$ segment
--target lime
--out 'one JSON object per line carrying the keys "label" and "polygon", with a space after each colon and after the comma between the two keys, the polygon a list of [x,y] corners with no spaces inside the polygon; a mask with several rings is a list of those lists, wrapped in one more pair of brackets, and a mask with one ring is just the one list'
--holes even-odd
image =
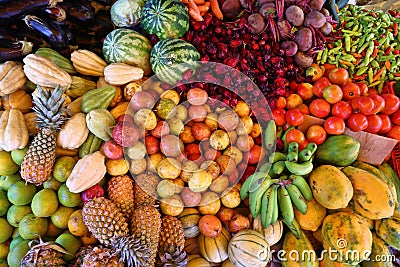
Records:
{"label": "lime", "polygon": [[21,176],[18,174],[12,174],[14,175],[5,176],[1,176],[0,179],[0,188],[3,190],[7,191],[11,185],[15,183],[17,181],[21,179]]}
{"label": "lime", "polygon": [[81,197],[79,193],[73,193],[69,191],[68,187],[64,184],[59,188],[58,193],[58,197],[60,204],[61,204],[67,207],[74,207],[78,206],[81,202]]}
{"label": "lime", "polygon": [[6,191],[0,190],[0,216],[2,216],[6,214],[8,210],[11,205],[11,204],[8,200]]}
{"label": "lime", "polygon": [[26,147],[22,149],[18,149],[11,151],[11,156],[13,160],[16,164],[21,165],[25,155],[28,149],[28,146],[26,146]]}
{"label": "lime", "polygon": [[32,200],[31,206],[33,214],[37,216],[38,217],[48,217],[50,216],[57,210],[58,206],[58,200],[57,195],[53,190],[45,188],[35,194]]}
{"label": "lime", "polygon": [[14,227],[18,227],[19,225],[19,223],[25,215],[32,213],[32,211],[30,205],[26,205],[22,206],[13,205],[8,209],[7,216],[7,221]]}
{"label": "lime", "polygon": [[0,151],[0,175],[11,175],[15,173],[19,168],[19,165],[18,165],[13,161],[11,157],[11,153],[6,151]]}
{"label": "lime", "polygon": [[9,224],[5,218],[1,217],[0,220],[0,230],[1,228],[0,235],[0,243],[2,243],[8,240],[12,235],[14,228]]}
{"label": "lime", "polygon": [[33,214],[28,214],[20,221],[19,228],[19,232],[22,238],[27,239],[34,239],[38,238],[38,234],[40,236],[44,236],[47,231],[48,226],[48,222],[46,218],[38,217]]}
{"label": "lime", "polygon": [[10,202],[15,205],[25,205],[31,203],[32,199],[36,192],[36,186],[32,184],[25,184],[25,181],[21,180],[20,180],[11,185],[7,192],[7,195]]}
{"label": "lime", "polygon": [[81,242],[80,238],[75,236],[68,232],[66,232],[57,237],[56,241],[55,239],[55,243],[59,244],[61,246],[72,255],[66,254],[63,255],[63,259],[66,261],[71,261],[74,257],[74,256],[80,247],[82,243]]}
{"label": "lime", "polygon": [[29,250],[29,240],[23,240],[15,245],[11,250],[10,248],[10,252],[7,257],[7,260],[9,267],[20,267],[20,261]]}
{"label": "lime", "polygon": [[16,237],[20,236],[19,232],[19,228],[18,227],[14,227],[13,234],[12,235],[12,239],[16,238]]}
{"label": "lime", "polygon": [[6,260],[8,254],[10,250],[10,242],[4,242],[0,244],[0,261],[2,260]]}
{"label": "lime", "polygon": [[68,227],[68,221],[70,216],[75,210],[74,208],[68,207],[67,207],[60,205],[57,210],[52,216],[51,214],[51,222],[57,227],[63,229],[67,229]]}
{"label": "lime", "polygon": [[18,237],[13,238],[10,243],[10,250],[14,250],[12,249],[19,243],[23,241],[25,241],[25,239],[24,239],[20,236],[16,236]]}
{"label": "lime", "polygon": [[89,231],[83,220],[82,214],[82,210],[80,208],[78,211],[77,209],[74,213],[73,212],[69,218],[68,223],[68,228],[69,230],[73,235],[81,237],[89,233]]}
{"label": "lime", "polygon": [[60,235],[63,231],[64,230],[57,227],[50,221],[49,220],[48,227],[47,231],[45,235],[47,237],[55,240],[56,237]]}
{"label": "lime", "polygon": [[53,171],[53,176],[57,181],[62,182],[66,182],[67,179],[76,163],[76,160],[72,157],[68,156],[64,156],[59,158],[56,160]]}
{"label": "lime", "polygon": [[60,187],[63,184],[52,177],[51,177],[43,183],[43,187],[46,188],[53,189],[51,190],[57,191]]}

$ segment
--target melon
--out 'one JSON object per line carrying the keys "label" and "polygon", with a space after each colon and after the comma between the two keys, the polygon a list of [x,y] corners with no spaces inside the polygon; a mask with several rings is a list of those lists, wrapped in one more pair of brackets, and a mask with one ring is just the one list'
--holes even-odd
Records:
{"label": "melon", "polygon": [[228,259],[228,244],[231,236],[229,232],[223,227],[221,233],[215,238],[208,238],[201,234],[200,235],[198,240],[200,252],[203,257],[208,261],[214,263],[221,263]]}

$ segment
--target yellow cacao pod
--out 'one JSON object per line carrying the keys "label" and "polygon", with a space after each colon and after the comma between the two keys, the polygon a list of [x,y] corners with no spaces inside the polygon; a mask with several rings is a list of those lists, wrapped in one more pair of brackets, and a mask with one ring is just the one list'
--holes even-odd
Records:
{"label": "yellow cacao pod", "polygon": [[1,116],[0,121],[0,147],[7,151],[11,151],[17,149],[21,149],[25,147],[28,143],[29,139],[28,131],[26,126],[24,117],[21,111],[17,109],[10,109],[4,111]]}
{"label": "yellow cacao pod", "polygon": [[90,80],[85,79],[77,76],[72,76],[72,83],[69,89],[66,90],[66,94],[71,97],[74,98],[80,97],[88,91],[96,88],[96,83]]}
{"label": "yellow cacao pod", "polygon": [[28,113],[24,114],[24,118],[25,120],[26,126],[28,130],[29,135],[34,135],[38,134],[39,130],[38,130],[36,121],[37,117],[35,113],[33,112]]}
{"label": "yellow cacao pod", "polygon": [[143,78],[144,73],[143,69],[136,67],[123,63],[113,63],[104,68],[104,73],[105,79],[109,84],[116,85],[121,85],[126,84],[132,81],[139,80]]}
{"label": "yellow cacao pod", "polygon": [[97,109],[89,112],[86,116],[86,124],[89,130],[96,136],[101,139],[105,141],[107,141],[111,138],[112,134],[112,130],[111,128],[115,125],[115,121],[113,117],[109,111],[105,109]]}
{"label": "yellow cacao pod", "polygon": [[110,111],[110,112],[114,119],[117,119],[120,115],[124,115],[126,112],[129,105],[129,102],[120,102],[117,106]]}
{"label": "yellow cacao pod", "polygon": [[76,149],[80,147],[85,141],[89,133],[89,131],[86,125],[86,118],[85,120],[86,115],[83,113],[76,113],[63,125],[58,135],[57,142],[62,148],[69,149]]}
{"label": "yellow cacao pod", "polygon": [[107,63],[102,59],[94,53],[90,51],[83,49],[82,49],[74,51],[71,55],[71,60],[76,71],[77,71],[82,74],[93,76],[104,76],[104,69],[107,65]]}
{"label": "yellow cacao pod", "polygon": [[81,106],[82,98],[84,97],[79,97],[67,105],[66,108],[67,113],[69,116],[73,116],[74,114],[82,112],[81,110]]}
{"label": "yellow cacao pod", "polygon": [[18,109],[23,113],[27,113],[31,110],[32,106],[32,98],[30,94],[27,94],[25,90],[18,90],[16,91],[3,97],[2,100],[2,104],[4,109],[9,109],[14,108]]}
{"label": "yellow cacao pod", "polygon": [[14,92],[21,88],[22,88],[26,81],[26,77],[23,69],[21,64],[11,61],[6,61],[5,63],[1,64],[0,65],[0,96],[2,96],[13,93]]}

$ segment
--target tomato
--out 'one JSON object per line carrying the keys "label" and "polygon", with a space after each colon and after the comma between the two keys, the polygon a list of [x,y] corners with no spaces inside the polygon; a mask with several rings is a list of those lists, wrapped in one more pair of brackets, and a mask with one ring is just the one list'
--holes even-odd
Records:
{"label": "tomato", "polygon": [[379,95],[368,95],[374,102],[374,107],[371,113],[374,114],[376,114],[380,112],[384,109],[385,103],[384,99]]}
{"label": "tomato", "polygon": [[379,91],[375,88],[368,88],[367,90],[367,94],[365,95],[380,95]]}
{"label": "tomato", "polygon": [[303,150],[304,148],[305,150],[305,148],[309,143],[309,142],[306,138],[304,142],[299,144],[298,152],[299,150],[299,152]]}
{"label": "tomato", "polygon": [[389,115],[395,112],[399,109],[400,105],[400,102],[399,97],[393,94],[382,94],[381,96],[384,98],[385,102],[385,107],[382,111],[383,114]]}
{"label": "tomato", "polygon": [[398,140],[399,142],[400,140],[400,126],[396,125],[392,127],[390,131],[386,134],[387,137]]}
{"label": "tomato", "polygon": [[354,98],[351,102],[351,104],[356,112],[360,112],[365,115],[373,114],[372,113],[372,112],[374,109],[374,100],[368,96],[362,96]]}
{"label": "tomato", "polygon": [[272,111],[272,117],[274,120],[276,125],[278,126],[282,126],[286,123],[285,116],[286,111],[284,109],[280,108],[277,108]]}
{"label": "tomato", "polygon": [[297,107],[301,112],[302,113],[306,115],[310,115],[310,113],[309,109],[307,105],[303,103],[304,104],[301,104]]}
{"label": "tomato", "polygon": [[303,132],[297,129],[291,129],[293,130],[289,130],[286,135],[286,141],[288,144],[292,142],[297,142],[298,144],[302,144],[305,140],[305,136]]}
{"label": "tomato", "polygon": [[368,126],[368,121],[366,116],[360,113],[355,113],[357,114],[352,114],[348,119],[346,123],[347,123],[347,127],[352,131],[355,132],[361,131],[367,128]]}
{"label": "tomato", "polygon": [[329,73],[328,77],[331,82],[338,85],[343,85],[347,83],[349,79],[349,73],[346,69],[342,68],[336,68],[332,70]]}
{"label": "tomato", "polygon": [[286,113],[285,118],[288,123],[293,126],[298,126],[304,122],[304,114],[297,108],[292,108],[294,109],[289,109]]}
{"label": "tomato", "polygon": [[360,82],[355,84],[358,86],[360,90],[360,94],[363,95],[368,95],[368,91],[369,89],[366,83],[364,83]]}
{"label": "tomato", "polygon": [[323,118],[329,115],[330,111],[330,105],[326,100],[322,99],[316,99],[312,101],[309,106],[310,112],[313,115],[320,118]]}
{"label": "tomato", "polygon": [[323,94],[323,90],[328,86],[332,84],[331,83],[328,78],[324,77],[315,82],[312,88],[314,95],[320,98],[322,98]]}
{"label": "tomato", "polygon": [[341,101],[341,100],[343,96],[343,92],[341,88],[337,85],[333,84],[328,86],[323,90],[323,97],[328,103],[333,104],[337,103],[337,102]]}
{"label": "tomato", "polygon": [[382,121],[382,126],[379,132],[377,133],[381,134],[389,132],[392,127],[392,124],[389,116],[385,114],[378,114]]}
{"label": "tomato", "polygon": [[327,135],[326,131],[325,131],[324,127],[323,127],[319,125],[313,125],[309,127],[306,134],[306,140],[310,142],[312,142],[318,145],[322,144],[326,139]]}
{"label": "tomato", "polygon": [[329,74],[331,71],[332,70],[336,68],[336,65],[327,63],[326,62],[323,66],[325,70],[324,76],[327,77],[329,76]]}
{"label": "tomato", "polygon": [[331,112],[333,116],[340,117],[344,119],[346,119],[354,112],[350,103],[345,101],[339,101],[339,102],[334,104],[332,107],[332,108]]}
{"label": "tomato", "polygon": [[390,120],[391,120],[392,124],[396,125],[400,125],[400,110],[397,110],[397,111],[392,114],[391,113]]}
{"label": "tomato", "polygon": [[313,86],[309,83],[302,83],[298,85],[296,89],[296,94],[298,94],[302,99],[304,101],[310,100],[313,96]]}
{"label": "tomato", "polygon": [[324,73],[324,72],[318,64],[314,63],[311,66],[306,69],[306,76],[310,76],[312,77],[311,81],[314,82],[318,80],[323,77]]}
{"label": "tomato", "polygon": [[326,119],[324,123],[324,128],[328,134],[335,135],[339,135],[344,133],[345,131],[345,123],[343,119],[344,118],[332,116]]}
{"label": "tomato", "polygon": [[361,91],[359,86],[357,84],[350,82],[342,86],[343,95],[343,99],[349,101],[361,95]]}
{"label": "tomato", "polygon": [[369,114],[371,115],[367,115],[368,125],[368,127],[364,130],[367,132],[372,133],[376,133],[380,131],[383,125],[381,117],[380,117],[376,114]]}
{"label": "tomato", "polygon": [[303,103],[302,97],[297,94],[290,94],[287,98],[286,109],[290,109],[295,108],[299,105]]}
{"label": "tomato", "polygon": [[295,91],[298,85],[299,84],[295,82],[297,81],[292,80],[291,82],[290,80],[289,87],[292,91]]}
{"label": "tomato", "polygon": [[277,100],[276,107],[278,108],[282,108],[283,110],[286,106],[286,98],[282,96],[280,96]]}

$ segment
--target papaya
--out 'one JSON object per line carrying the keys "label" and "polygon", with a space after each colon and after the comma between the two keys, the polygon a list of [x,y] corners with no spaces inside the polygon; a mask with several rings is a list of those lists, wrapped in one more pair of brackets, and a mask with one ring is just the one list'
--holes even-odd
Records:
{"label": "papaya", "polygon": [[393,267],[393,264],[391,258],[391,253],[387,244],[381,238],[376,235],[376,233],[373,233],[372,236],[373,240],[372,249],[369,261],[363,261],[361,264],[362,267]]}
{"label": "papaya", "polygon": [[388,178],[392,183],[396,189],[397,195],[397,201],[399,204],[396,210],[400,211],[400,179],[398,175],[395,170],[391,167],[387,161],[384,161],[381,165],[377,166]]}
{"label": "papaya", "polygon": [[[315,252],[310,241],[302,230],[300,230],[300,235],[298,239],[291,231],[287,232],[284,238],[283,245],[282,249],[288,254],[285,255],[286,259],[282,263],[282,267],[317,267],[319,266],[317,254]],[[292,254],[293,251],[296,251],[296,253]]]}
{"label": "papaya", "polygon": [[347,135],[343,134],[341,135],[335,135],[327,138],[323,144],[319,145],[315,154],[315,159],[319,162],[325,164],[329,164],[342,167],[351,165],[357,158],[360,150],[360,143],[355,139]]}
{"label": "papaya", "polygon": [[313,193],[314,198],[319,204],[328,209],[338,209],[346,207],[352,198],[353,196],[353,189],[352,185],[350,181],[337,167],[330,165],[321,165],[313,170],[310,175],[309,179],[309,183]]}
{"label": "papaya", "polygon": [[350,180],[353,186],[354,190],[353,201],[354,199],[354,210],[359,214],[370,219],[378,219],[387,218],[393,216],[395,206],[395,202],[392,194],[387,184],[370,172],[351,166],[347,166],[341,170]]}
{"label": "papaya", "polygon": [[398,215],[391,217],[393,218],[388,218],[375,221],[375,230],[377,235],[381,238],[390,246],[398,250],[400,250],[400,215],[396,214]]}
{"label": "papaya", "polygon": [[322,259],[320,261],[320,267],[355,267],[360,265],[356,265],[356,266],[348,264],[335,261],[331,259],[330,260],[329,254],[324,254]]}
{"label": "papaya", "polygon": [[305,214],[303,214],[299,211],[296,209],[294,209],[295,217],[299,224],[301,229],[305,230],[316,231],[322,223],[326,215],[326,208],[321,205],[314,198],[310,201],[307,201],[307,206],[308,206],[307,210]]}
{"label": "papaya", "polygon": [[323,243],[324,250],[337,251],[334,256],[337,262],[355,265],[367,259],[368,253],[372,248],[372,233],[369,228],[367,223],[352,213],[348,212],[336,212],[325,217],[322,227]]}

